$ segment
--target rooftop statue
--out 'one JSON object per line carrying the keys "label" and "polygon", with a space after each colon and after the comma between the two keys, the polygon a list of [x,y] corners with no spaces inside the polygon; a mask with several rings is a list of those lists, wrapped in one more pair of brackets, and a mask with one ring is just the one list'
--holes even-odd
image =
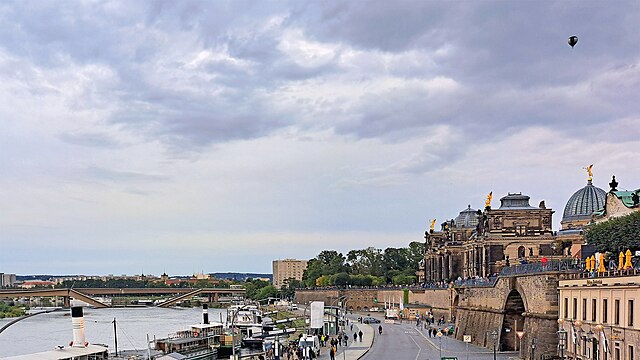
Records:
{"label": "rooftop statue", "polygon": [[587,172],[589,176],[588,179],[589,182],[593,181],[592,180],[593,175],[592,170],[593,164],[590,165],[584,168]]}
{"label": "rooftop statue", "polygon": [[612,176],[612,181],[609,183],[610,187],[610,192],[618,191],[617,188],[617,186],[620,184],[616,181],[615,176],[615,175]]}
{"label": "rooftop statue", "polygon": [[437,219],[432,219],[430,225],[430,232],[433,233],[434,231],[436,220]]}
{"label": "rooftop statue", "polygon": [[492,193],[493,192],[490,192],[487,197],[486,201],[485,202],[485,206],[486,208],[490,208],[491,207]]}

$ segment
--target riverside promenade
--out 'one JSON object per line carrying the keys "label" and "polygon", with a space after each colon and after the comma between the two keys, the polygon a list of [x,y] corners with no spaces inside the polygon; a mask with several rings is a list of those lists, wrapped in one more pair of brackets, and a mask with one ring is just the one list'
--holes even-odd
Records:
{"label": "riverside promenade", "polygon": [[[335,357],[336,360],[357,360],[363,358],[371,348],[375,340],[376,333],[371,325],[358,323],[356,318],[359,316],[350,315],[348,317],[351,325],[353,323],[353,331],[351,331],[348,326],[346,333],[348,334],[349,338],[348,346],[339,346],[338,351]],[[318,359],[323,360],[328,360],[330,359],[328,347],[323,347],[322,352]],[[361,330],[363,334],[362,341],[353,341],[353,333],[356,333]]]}

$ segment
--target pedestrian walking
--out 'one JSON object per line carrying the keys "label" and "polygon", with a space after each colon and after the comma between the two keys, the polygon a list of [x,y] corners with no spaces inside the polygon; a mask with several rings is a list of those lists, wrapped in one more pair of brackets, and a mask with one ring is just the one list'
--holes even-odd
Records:
{"label": "pedestrian walking", "polygon": [[344,338],[344,345],[345,347],[348,346],[348,338],[349,338],[347,334],[345,334],[343,340]]}
{"label": "pedestrian walking", "polygon": [[362,337],[363,335],[362,331],[359,331],[358,333],[359,341],[362,342]]}
{"label": "pedestrian walking", "polygon": [[329,353],[330,357],[330,360],[335,360],[335,351],[333,345],[330,349]]}

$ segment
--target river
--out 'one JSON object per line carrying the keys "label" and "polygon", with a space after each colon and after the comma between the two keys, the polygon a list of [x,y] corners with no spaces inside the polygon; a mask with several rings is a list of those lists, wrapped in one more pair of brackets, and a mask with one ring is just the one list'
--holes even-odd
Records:
{"label": "river", "polygon": [[[119,350],[146,349],[146,336],[161,338],[182,329],[187,329],[190,325],[202,323],[202,309],[198,308],[130,308],[84,309],[85,323],[85,337],[88,342],[105,344],[109,345],[109,350],[114,351],[114,342],[113,319],[116,318]],[[68,345],[72,338],[71,318],[68,310],[54,313],[38,315],[21,321],[11,326],[0,334],[0,358],[4,357],[51,350],[57,345]],[[209,309],[209,321],[220,321],[220,315],[225,318],[226,310],[214,309]],[[12,319],[1,319],[0,328],[7,323]]]}

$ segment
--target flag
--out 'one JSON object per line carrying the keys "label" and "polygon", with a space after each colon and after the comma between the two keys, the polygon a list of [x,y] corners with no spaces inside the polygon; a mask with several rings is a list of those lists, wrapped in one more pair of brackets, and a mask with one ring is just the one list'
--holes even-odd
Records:
{"label": "flag", "polygon": [[605,353],[608,353],[608,341],[606,337],[604,329],[601,332],[601,336],[603,347]]}
{"label": "flag", "polygon": [[574,327],[572,323],[571,328],[571,335],[573,344],[576,344],[577,342],[576,332]]}
{"label": "flag", "polygon": [[400,310],[402,311],[404,310],[404,306],[403,301],[399,303]]}

